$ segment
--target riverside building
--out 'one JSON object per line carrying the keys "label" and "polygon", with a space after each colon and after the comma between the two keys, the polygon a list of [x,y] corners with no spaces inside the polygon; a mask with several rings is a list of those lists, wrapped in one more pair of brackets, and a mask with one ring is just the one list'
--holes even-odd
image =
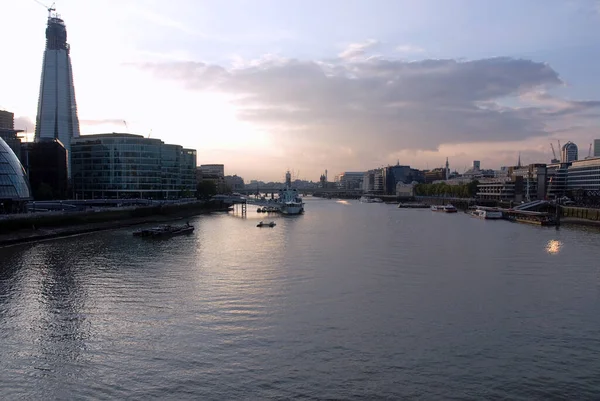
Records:
{"label": "riverside building", "polygon": [[579,190],[600,192],[600,157],[596,158],[575,161],[568,167],[566,181],[568,190]]}
{"label": "riverside building", "polygon": [[25,171],[16,155],[1,137],[0,139],[0,213],[11,213],[25,211],[25,206],[27,201],[31,200],[30,190]]}
{"label": "riverside building", "polygon": [[44,53],[35,130],[35,140],[48,139],[58,139],[66,149],[68,159],[67,164],[68,176],[71,177],[70,164],[71,140],[80,136],[80,132],[70,55],[70,47],[67,41],[66,25],[57,13],[50,13],[47,23],[46,34],[46,44]]}
{"label": "riverside building", "polygon": [[164,144],[160,139],[146,138],[140,135],[117,133],[85,135],[72,140],[72,179],[74,196],[78,198],[127,198],[170,199],[193,196],[196,189],[196,150],[186,149],[179,145]]}

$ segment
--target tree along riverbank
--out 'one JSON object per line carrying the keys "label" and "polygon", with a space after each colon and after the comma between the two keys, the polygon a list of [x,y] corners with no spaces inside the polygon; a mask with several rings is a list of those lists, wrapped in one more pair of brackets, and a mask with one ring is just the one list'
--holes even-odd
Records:
{"label": "tree along riverbank", "polygon": [[40,213],[8,216],[0,220],[0,246],[43,240],[87,233],[97,231],[121,228],[141,224],[162,222],[201,214],[228,210],[227,206],[220,203],[190,202],[191,203],[164,205],[105,209],[98,209],[81,212],[60,212]]}

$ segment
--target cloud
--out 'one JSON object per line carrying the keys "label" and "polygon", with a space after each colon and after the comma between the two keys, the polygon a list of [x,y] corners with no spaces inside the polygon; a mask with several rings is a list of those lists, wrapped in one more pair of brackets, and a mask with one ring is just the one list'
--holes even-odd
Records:
{"label": "cloud", "polygon": [[379,45],[379,41],[373,39],[369,39],[364,42],[360,43],[354,43],[347,46],[347,48],[338,55],[340,58],[350,60],[355,59],[359,57],[363,57],[368,51],[374,49]]}
{"label": "cloud", "polygon": [[[406,150],[435,151],[445,144],[512,142],[551,135],[552,130],[561,127],[562,120],[596,108],[600,105],[598,101],[575,101],[539,95],[553,87],[564,85],[558,73],[547,64],[530,60],[501,57],[466,61],[447,59],[410,62],[383,58],[359,59],[376,41],[349,46],[337,61],[315,61],[269,57],[229,69],[200,62],[149,64],[136,65],[162,78],[178,80],[190,89],[218,91],[231,95],[238,109],[238,118],[257,125],[269,132],[277,146],[286,150],[288,155],[320,163],[363,166],[381,160],[382,156]],[[522,104],[529,95],[529,101]]]}
{"label": "cloud", "polygon": [[396,47],[395,51],[402,53],[422,53],[426,50],[420,47],[407,44],[403,45],[401,45]]}
{"label": "cloud", "polygon": [[125,120],[121,119],[83,119],[79,121],[81,125],[95,126],[104,125],[119,125],[123,126]]}
{"label": "cloud", "polygon": [[522,100],[528,101],[533,104],[540,106],[541,105],[546,107],[542,114],[549,116],[553,116],[558,117],[568,115],[576,115],[590,117],[600,117],[600,101],[590,100],[579,100],[575,101],[571,100],[563,99],[556,97],[544,92],[532,92],[521,96]]}
{"label": "cloud", "polygon": [[21,116],[19,117],[15,117],[14,122],[14,126],[16,130],[23,130],[27,132],[28,133],[34,133],[35,129],[35,125],[34,121],[30,118],[25,116]]}

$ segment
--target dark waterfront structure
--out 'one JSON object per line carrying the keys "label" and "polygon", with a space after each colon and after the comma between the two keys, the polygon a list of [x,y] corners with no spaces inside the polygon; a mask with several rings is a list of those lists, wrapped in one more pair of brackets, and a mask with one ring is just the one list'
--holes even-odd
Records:
{"label": "dark waterfront structure", "polygon": [[424,182],[424,177],[421,172],[408,166],[403,166],[398,164],[394,166],[388,166],[383,169],[384,191],[386,195],[396,195],[396,188],[398,183],[409,184],[415,181],[420,182]]}
{"label": "dark waterfront structure", "polygon": [[14,130],[14,113],[2,110],[0,110],[0,136],[13,151],[18,158],[20,157],[20,151],[21,141],[18,137],[18,133],[23,132],[22,130]]}
{"label": "dark waterfront structure", "polygon": [[43,139],[38,142],[28,143],[23,143],[21,148],[23,164],[29,178],[30,186],[35,200],[65,199],[69,197],[68,188],[67,151],[58,139]]}
{"label": "dark waterfront structure", "polygon": [[179,145],[164,144],[161,140],[146,138],[140,135],[116,133],[109,134],[85,135],[72,142],[72,183],[75,196],[81,198],[140,198],[169,199],[192,196],[196,186],[196,150],[186,149]]}
{"label": "dark waterfront structure", "polygon": [[11,213],[24,211],[26,202],[31,200],[30,190],[25,171],[15,154],[2,138],[0,138],[0,213]]}
{"label": "dark waterfront structure", "polygon": [[[59,15],[50,13],[46,30],[46,47],[44,52],[35,133],[36,141],[43,139],[58,139],[64,146],[67,151],[67,157],[70,158],[71,141],[80,135],[70,55],[70,47],[67,41],[67,34],[64,22]],[[70,177],[70,159],[68,159],[68,169]]]}
{"label": "dark waterfront structure", "polygon": [[216,190],[220,193],[224,191],[226,186],[225,181],[224,168],[224,164],[203,164],[197,168],[196,177],[196,185],[207,181],[212,182],[215,186]]}

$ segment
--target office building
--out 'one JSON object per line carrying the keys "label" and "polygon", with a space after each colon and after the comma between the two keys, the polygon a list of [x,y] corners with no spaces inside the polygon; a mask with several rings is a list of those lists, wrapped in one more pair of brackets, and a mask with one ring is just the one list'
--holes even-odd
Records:
{"label": "office building", "polygon": [[0,136],[13,151],[20,160],[20,151],[21,141],[18,137],[18,133],[23,132],[22,130],[14,130],[14,114],[11,112],[0,110]]}
{"label": "office building", "polygon": [[186,149],[179,145],[164,144],[161,140],[146,138],[140,135],[116,133],[87,135],[72,140],[72,180],[75,197],[92,198],[139,198],[168,199],[192,196],[196,188],[196,150]]}
{"label": "office building", "polygon": [[591,191],[600,191],[600,158],[590,158],[590,159],[575,161],[567,168],[567,189],[570,191],[578,190]]}
{"label": "office building", "polygon": [[224,172],[224,164],[203,164],[198,167],[197,179],[197,183],[208,181],[213,183],[217,192],[220,193],[224,192],[226,189],[225,177]]}
{"label": "office building", "polygon": [[547,166],[544,164],[531,164],[527,166],[509,168],[509,178],[515,181],[517,177],[521,177],[523,182],[523,200],[527,201],[542,200],[546,198],[547,192]]}
{"label": "office building", "polygon": [[379,168],[377,169],[369,170],[363,174],[363,181],[362,188],[364,193],[383,194],[384,192],[384,168]]}
{"label": "office building", "polygon": [[337,176],[337,185],[339,189],[352,190],[361,190],[363,186],[364,172],[344,172]]}
{"label": "office building", "polygon": [[42,139],[38,142],[31,142],[23,143],[21,150],[23,165],[27,173],[32,193],[35,200],[43,200],[64,199],[69,198],[67,168],[67,151],[58,139]]}
{"label": "office building", "polygon": [[447,179],[448,171],[444,168],[435,168],[435,169],[427,171],[424,172],[424,177],[425,183],[432,183],[435,181],[441,180],[445,180]]}
{"label": "office building", "polygon": [[204,178],[205,177],[218,177],[223,178],[224,176],[224,165],[222,164],[202,164],[199,168]]}
{"label": "office building", "polygon": [[593,157],[600,157],[600,139],[595,139],[593,143]]}
{"label": "office building", "polygon": [[79,136],[79,124],[70,56],[70,47],[67,41],[67,34],[64,22],[57,14],[51,14],[48,18],[46,32],[46,43],[43,60],[35,133],[35,140],[48,139],[58,139],[64,146],[67,151],[69,178],[70,176],[70,165],[71,141]]}
{"label": "office building", "polygon": [[0,129],[14,129],[14,113],[3,110],[0,110]]}
{"label": "office building", "polygon": [[569,163],[578,160],[578,149],[577,145],[570,141],[563,145],[563,146],[561,150],[561,163]]}
{"label": "office building", "polygon": [[413,180],[412,173],[412,169],[408,166],[402,166],[398,164],[397,165],[385,167],[383,170],[384,189],[384,193],[390,195],[396,194],[396,185],[399,183],[411,183]]}
{"label": "office building", "polygon": [[24,211],[26,203],[31,199],[30,189],[24,169],[16,155],[1,137],[0,140],[0,213],[11,213]]}
{"label": "office building", "polygon": [[518,202],[523,201],[523,177],[518,177],[511,178],[507,177],[485,179],[477,185],[477,198],[482,200],[511,201],[516,201]]}

